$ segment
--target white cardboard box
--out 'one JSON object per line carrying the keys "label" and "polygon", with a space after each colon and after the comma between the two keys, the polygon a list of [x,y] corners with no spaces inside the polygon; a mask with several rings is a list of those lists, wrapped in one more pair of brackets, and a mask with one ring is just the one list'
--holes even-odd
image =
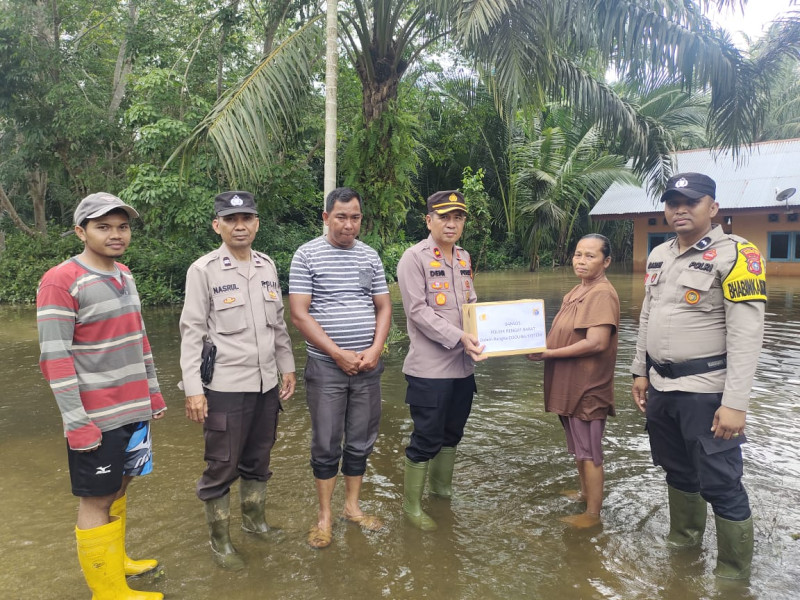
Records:
{"label": "white cardboard box", "polygon": [[462,306],[464,330],[477,336],[481,344],[485,344],[484,354],[488,356],[504,356],[542,352],[546,347],[546,331],[544,301],[540,299],[527,299],[525,300],[466,304]]}

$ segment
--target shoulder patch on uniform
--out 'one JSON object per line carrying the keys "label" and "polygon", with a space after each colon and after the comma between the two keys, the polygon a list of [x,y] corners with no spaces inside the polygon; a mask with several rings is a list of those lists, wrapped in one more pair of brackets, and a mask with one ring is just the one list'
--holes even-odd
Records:
{"label": "shoulder patch on uniform", "polygon": [[273,259],[268,255],[264,253],[258,251],[254,251],[255,254],[263,259],[264,259],[270,263],[275,267],[275,263]]}
{"label": "shoulder patch on uniform", "polygon": [[739,302],[766,301],[767,299],[764,262],[759,251],[756,246],[748,242],[736,242],[736,262],[728,275],[722,283],[723,294],[726,299],[733,302]]}
{"label": "shoulder patch on uniform", "polygon": [[215,250],[197,259],[196,264],[203,267],[215,260],[218,260],[219,256],[219,250]]}

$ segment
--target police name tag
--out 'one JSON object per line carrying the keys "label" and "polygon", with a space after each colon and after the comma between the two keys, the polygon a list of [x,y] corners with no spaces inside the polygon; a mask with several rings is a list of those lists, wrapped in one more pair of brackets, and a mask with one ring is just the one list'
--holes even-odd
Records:
{"label": "police name tag", "polygon": [[542,352],[545,348],[546,333],[544,301],[540,299],[466,304],[462,306],[464,330],[477,336],[480,343],[486,345],[483,354],[489,356],[504,356]]}

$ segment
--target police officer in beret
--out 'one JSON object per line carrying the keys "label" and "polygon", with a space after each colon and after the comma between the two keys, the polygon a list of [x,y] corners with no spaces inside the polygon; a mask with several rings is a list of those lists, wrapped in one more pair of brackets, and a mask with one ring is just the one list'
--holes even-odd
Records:
{"label": "police officer in beret", "polygon": [[404,499],[403,508],[407,519],[421,530],[434,530],[438,526],[420,507],[427,476],[430,478],[430,493],[448,499],[452,494],[451,486],[457,447],[462,438],[476,389],[473,362],[485,359],[476,336],[463,331],[462,305],[477,302],[473,283],[470,254],[456,244],[463,233],[467,212],[464,197],[459,191],[437,191],[428,198],[426,220],[430,235],[404,252],[397,269],[398,283],[406,316],[410,345],[403,367],[408,384],[406,398],[413,423],[413,431],[405,453]]}
{"label": "police officer in beret", "polygon": [[[203,425],[207,466],[197,484],[197,496],[204,502],[213,558],[219,566],[235,570],[244,567],[243,560],[232,544],[229,535],[230,501],[229,491],[234,481],[240,479],[242,527],[246,532],[262,536],[270,532],[265,517],[266,488],[270,475],[270,453],[274,444],[281,401],[291,397],[295,389],[295,365],[284,316],[281,289],[275,264],[268,255],[252,250],[252,244],[260,225],[253,195],[245,191],[227,191],[216,196],[213,229],[222,239],[221,246],[194,262],[187,271],[185,301],[180,320],[182,385],[186,396],[186,417]],[[216,346],[216,360],[211,381],[204,383],[201,377],[201,351],[205,338]]]}
{"label": "police officer in beret", "polygon": [[753,526],[748,496],[742,484],[742,445],[745,441],[746,412],[763,335],[766,290],[764,264],[757,247],[738,236],[724,233],[712,220],[718,211],[715,181],[703,174],[686,172],[671,177],[661,198],[666,218],[677,237],[656,247],[648,258],[643,302],[635,358],[632,366],[634,402],[646,415],[653,462],[666,470],[671,528],[666,541],[673,547],[692,547],[701,543],[706,524],[707,502],[712,506],[716,523],[718,558],[714,573],[720,578],[741,579],[749,578],[753,549]]}

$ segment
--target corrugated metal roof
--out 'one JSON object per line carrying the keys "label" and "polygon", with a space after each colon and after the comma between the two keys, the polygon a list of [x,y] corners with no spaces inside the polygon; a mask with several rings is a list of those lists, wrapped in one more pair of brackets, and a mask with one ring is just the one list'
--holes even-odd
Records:
{"label": "corrugated metal roof", "polygon": [[[758,208],[777,208],[783,205],[775,201],[776,192],[791,187],[797,188],[798,192],[787,201],[790,206],[800,206],[800,139],[756,143],[745,157],[742,165],[737,166],[728,152],[716,157],[707,149],[679,152],[673,156],[676,163],[676,172],[698,172],[706,174],[715,180],[717,187],[716,199],[722,210],[734,210]],[[658,198],[649,197],[644,187],[613,184],[590,211],[591,216],[638,214],[659,212],[663,210]]]}

